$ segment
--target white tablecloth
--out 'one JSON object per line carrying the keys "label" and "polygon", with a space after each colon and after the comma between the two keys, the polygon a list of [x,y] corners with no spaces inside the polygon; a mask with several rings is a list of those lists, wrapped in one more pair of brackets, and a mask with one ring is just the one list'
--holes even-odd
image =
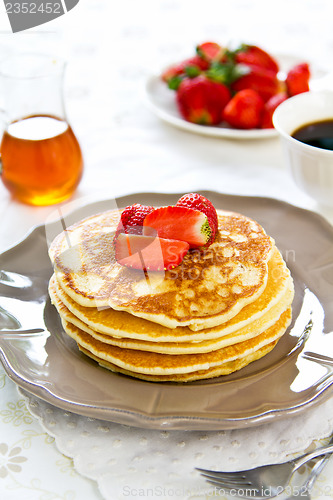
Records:
{"label": "white tablecloth", "polygon": [[[110,198],[139,191],[180,192],[208,189],[226,193],[274,197],[316,211],[333,223],[333,212],[319,206],[295,186],[286,167],[278,139],[239,141],[196,136],[160,122],[145,106],[142,91],[146,78],[168,63],[191,54],[196,42],[212,39],[222,42],[236,39],[257,43],[276,53],[299,55],[321,67],[332,69],[332,0],[281,0],[278,4],[261,0],[205,1],[150,0],[117,2],[105,0],[81,0],[77,6],[65,16],[37,29],[14,35],[9,32],[5,20],[0,38],[0,53],[12,53],[26,49],[48,51],[66,56],[69,62],[65,85],[68,116],[83,148],[85,159],[85,175],[73,199],[83,204],[89,199]],[[212,496],[206,485],[193,471],[194,464],[210,467],[214,461],[210,454],[221,452],[221,463],[231,469],[265,462],[282,460],[287,454],[299,452],[329,435],[333,428],[331,400],[297,418],[257,429],[216,433],[165,433],[136,430],[72,415],[21,393],[0,367],[0,497],[6,500],[23,498],[29,500],[86,500],[136,498],[208,498]],[[0,252],[16,244],[32,226],[43,223],[55,207],[31,208],[13,200],[0,184]],[[312,498],[333,498],[333,466],[330,462],[317,483]]]}

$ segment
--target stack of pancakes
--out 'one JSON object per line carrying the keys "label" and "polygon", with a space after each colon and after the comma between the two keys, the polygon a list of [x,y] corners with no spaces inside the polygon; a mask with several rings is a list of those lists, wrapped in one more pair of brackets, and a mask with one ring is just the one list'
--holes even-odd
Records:
{"label": "stack of pancakes", "polygon": [[49,285],[50,297],[60,315],[65,332],[75,340],[80,350],[104,367],[113,371],[150,381],[186,382],[229,374],[262,357],[272,350],[291,322],[291,305],[294,293],[293,282],[285,263],[273,240],[257,222],[237,213],[218,211],[219,228],[214,243],[209,247],[190,251],[179,266],[164,273],[130,269],[119,264],[115,261],[113,239],[120,215],[120,211],[108,211],[88,218],[70,227],[56,238],[50,248],[50,256],[54,266],[54,272]]}

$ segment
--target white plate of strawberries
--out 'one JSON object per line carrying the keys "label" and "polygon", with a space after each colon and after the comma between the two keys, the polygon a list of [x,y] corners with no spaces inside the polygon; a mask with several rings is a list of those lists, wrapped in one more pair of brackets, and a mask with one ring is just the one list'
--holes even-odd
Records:
{"label": "white plate of strawberries", "polygon": [[170,66],[159,74],[151,76],[146,83],[146,94],[149,105],[156,115],[170,124],[194,133],[218,137],[225,137],[239,139],[251,139],[268,138],[277,135],[272,123],[273,112],[280,103],[292,96],[310,90],[310,63],[292,57],[276,58],[256,45],[242,44],[235,49],[224,47],[214,42],[206,42],[196,46],[196,52],[192,57]]}

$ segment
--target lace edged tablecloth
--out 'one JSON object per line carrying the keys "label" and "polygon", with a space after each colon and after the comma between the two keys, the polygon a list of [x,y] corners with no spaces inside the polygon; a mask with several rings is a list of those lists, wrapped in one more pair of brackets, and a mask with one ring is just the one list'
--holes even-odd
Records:
{"label": "lace edged tablecloth", "polygon": [[[321,440],[330,435],[333,429],[333,397],[320,405],[291,418],[284,419],[250,429],[231,430],[214,432],[196,431],[166,431],[141,429],[99,420],[74,414],[57,408],[20,389],[19,393],[25,398],[29,410],[39,421],[48,434],[55,438],[58,449],[67,456],[73,458],[75,467],[80,474],[96,481],[103,497],[107,500],[120,500],[137,496],[168,499],[173,497],[185,500],[204,499],[217,495],[221,497],[222,492],[206,484],[195,469],[196,467],[229,470],[239,470],[265,464],[282,462],[303,451],[319,445]],[[330,469],[326,468],[317,486],[317,498],[333,496],[333,482],[331,489],[328,480]],[[299,480],[302,482],[302,473]]]}

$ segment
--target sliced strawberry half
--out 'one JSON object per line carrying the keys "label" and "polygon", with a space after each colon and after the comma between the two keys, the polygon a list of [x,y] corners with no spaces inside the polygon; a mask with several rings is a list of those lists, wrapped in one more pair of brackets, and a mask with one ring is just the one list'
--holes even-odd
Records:
{"label": "sliced strawberry half", "polygon": [[142,270],[155,271],[169,270],[179,265],[182,261],[189,249],[189,244],[183,241],[159,238],[159,237],[120,233],[115,241],[115,256],[118,263],[129,268]]}
{"label": "sliced strawberry half", "polygon": [[218,229],[218,218],[216,210],[211,201],[202,195],[195,193],[189,193],[184,195],[180,198],[176,204],[176,206],[185,207],[198,210],[206,215],[211,229],[211,236],[205,246],[209,246],[214,241],[216,233]]}
{"label": "sliced strawberry half", "polygon": [[149,235],[156,234],[161,238],[173,239],[187,242],[191,248],[196,248],[205,245],[209,240],[212,232],[206,215],[198,210],[176,206],[169,206],[156,209],[145,217],[143,224],[143,235]]}

